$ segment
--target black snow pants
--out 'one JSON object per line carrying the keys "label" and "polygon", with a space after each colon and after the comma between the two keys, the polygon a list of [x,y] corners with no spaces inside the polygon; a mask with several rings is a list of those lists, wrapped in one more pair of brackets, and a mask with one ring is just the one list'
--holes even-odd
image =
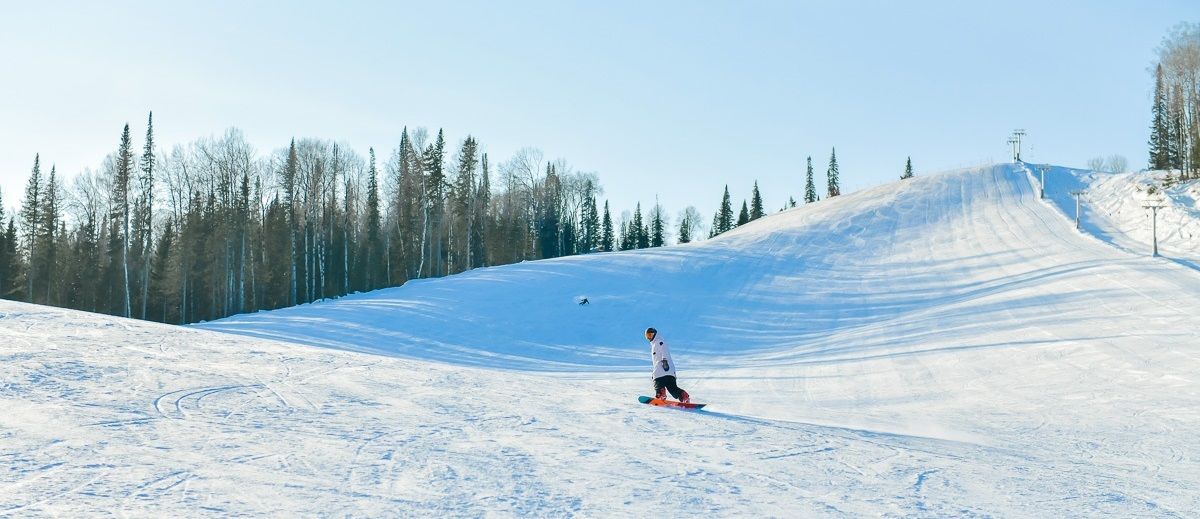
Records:
{"label": "black snow pants", "polygon": [[664,390],[669,391],[672,396],[680,401],[685,393],[682,389],[678,387],[675,376],[668,375],[654,379],[654,382],[656,397],[663,397]]}

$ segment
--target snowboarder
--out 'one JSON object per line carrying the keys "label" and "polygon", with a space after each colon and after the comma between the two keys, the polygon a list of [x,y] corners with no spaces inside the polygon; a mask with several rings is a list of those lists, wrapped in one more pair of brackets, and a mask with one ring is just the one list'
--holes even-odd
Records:
{"label": "snowboarder", "polygon": [[675,366],[671,357],[668,346],[655,328],[651,327],[646,329],[645,335],[651,346],[651,353],[653,365],[653,374],[655,393],[655,397],[663,400],[668,392],[682,403],[690,403],[690,395],[677,385]]}

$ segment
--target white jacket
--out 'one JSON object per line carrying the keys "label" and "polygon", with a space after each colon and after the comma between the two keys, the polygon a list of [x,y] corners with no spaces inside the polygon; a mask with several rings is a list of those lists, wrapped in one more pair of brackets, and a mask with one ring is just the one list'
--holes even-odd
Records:
{"label": "white jacket", "polygon": [[653,366],[652,378],[657,378],[665,376],[676,376],[675,366],[667,345],[659,332],[651,342],[651,351]]}

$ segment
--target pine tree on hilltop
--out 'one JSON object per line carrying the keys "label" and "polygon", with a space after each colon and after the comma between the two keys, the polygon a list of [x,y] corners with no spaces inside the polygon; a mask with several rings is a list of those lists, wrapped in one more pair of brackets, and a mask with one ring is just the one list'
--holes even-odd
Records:
{"label": "pine tree on hilltop", "polygon": [[613,251],[613,246],[615,238],[613,222],[610,212],[608,200],[605,200],[604,209],[601,227],[602,227],[600,241],[600,250],[604,252],[609,252]]}
{"label": "pine tree on hilltop", "polygon": [[678,243],[683,244],[691,242],[692,238],[691,233],[692,223],[690,220],[690,216],[686,211],[680,219],[678,234]]}
{"label": "pine tree on hilltop", "polygon": [[734,219],[728,187],[726,184],[720,208],[714,215],[714,220],[710,234],[710,238],[721,234],[733,228],[734,224]]}
{"label": "pine tree on hilltop", "polygon": [[662,206],[657,202],[652,210],[650,228],[649,247],[661,247],[665,245],[665,225]]}
{"label": "pine tree on hilltop", "polygon": [[753,188],[750,208],[749,219],[751,221],[756,220],[764,216],[763,202],[756,182],[755,180]]}
{"label": "pine tree on hilltop", "polygon": [[630,232],[633,248],[642,249],[649,247],[649,232],[642,215],[639,202],[636,207],[632,221],[630,225]]}
{"label": "pine tree on hilltop", "polygon": [[804,200],[805,204],[817,201],[817,196],[814,181],[814,175],[811,156],[807,156],[807,160],[806,179]]}
{"label": "pine tree on hilltop", "polygon": [[746,201],[744,199],[739,215],[736,226],[741,226],[746,224],[751,220]]}
{"label": "pine tree on hilltop", "polygon": [[1154,95],[1152,106],[1152,117],[1151,134],[1149,142],[1149,165],[1151,170],[1167,170],[1170,166],[1170,137],[1167,101],[1161,62],[1156,69],[1156,77]]}
{"label": "pine tree on hilltop", "polygon": [[905,169],[903,175],[899,178],[904,179],[909,179],[914,176],[911,161],[911,157],[907,157]]}
{"label": "pine tree on hilltop", "polygon": [[827,173],[827,183],[828,189],[827,194],[827,198],[835,197],[840,195],[839,174],[836,156],[836,149],[834,148],[831,155]]}

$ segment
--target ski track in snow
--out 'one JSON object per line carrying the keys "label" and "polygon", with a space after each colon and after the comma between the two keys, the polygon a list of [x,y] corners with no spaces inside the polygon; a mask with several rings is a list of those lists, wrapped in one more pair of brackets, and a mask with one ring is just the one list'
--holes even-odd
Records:
{"label": "ski track in snow", "polygon": [[[751,223],[715,240],[666,249],[575,257],[477,270],[450,278],[181,328],[0,301],[0,516],[209,516],[254,515],[595,517],[629,515],[799,517],[1189,516],[1200,507],[1200,456],[1191,432],[1200,428],[1199,272],[1181,263],[1139,255],[1131,219],[1099,218],[1126,204],[1115,184],[1091,188],[1099,202],[1076,233],[1062,192],[1115,180],[1056,167],[1047,177],[1049,200],[1039,201],[1031,167],[1001,165],[914,179],[821,202]],[[684,387],[710,407],[689,412],[639,405],[634,397],[649,392],[648,361],[640,330],[654,324],[672,344]],[[1182,239],[1167,243],[1172,252],[1191,250]],[[584,293],[592,305],[573,304]]]}

